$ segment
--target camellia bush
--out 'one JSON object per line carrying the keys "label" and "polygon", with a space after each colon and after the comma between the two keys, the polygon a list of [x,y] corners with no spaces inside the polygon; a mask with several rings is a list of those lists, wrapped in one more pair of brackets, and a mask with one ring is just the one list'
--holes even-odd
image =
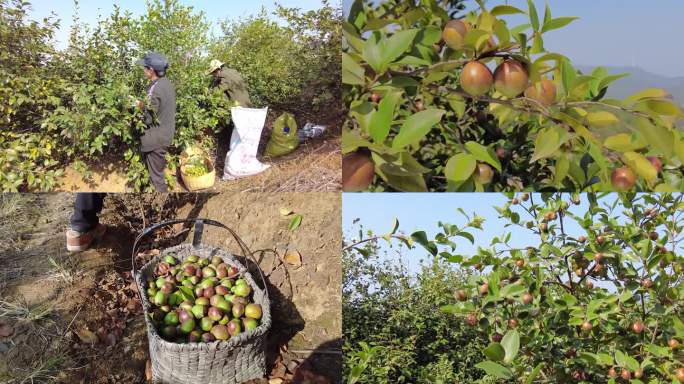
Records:
{"label": "camellia bush", "polygon": [[[479,0],[480,9],[458,17],[460,2],[387,0],[378,2],[355,0],[343,29],[343,83],[349,115],[343,135],[344,171],[343,182],[346,191],[422,191],[609,190],[678,191],[683,188],[684,134],[675,127],[684,115],[663,89],[646,89],[623,100],[606,98],[608,86],[627,74],[611,75],[601,66],[590,73],[580,73],[562,53],[546,51],[544,42],[553,32],[575,21],[576,17],[556,17],[547,5],[543,12],[528,0],[528,10],[501,4],[490,8]],[[525,14],[530,22],[520,25],[509,25],[507,15]]]}
{"label": "camellia bush", "polygon": [[[465,273],[464,283],[453,285],[451,304],[434,303],[444,313],[449,314],[478,334],[472,342],[486,345],[469,368],[486,374],[485,378],[507,383],[684,383],[684,258],[681,254],[684,237],[684,195],[644,194],[572,195],[556,193],[510,195],[507,204],[496,208],[506,227],[528,232],[539,241],[521,249],[511,245],[512,230],[485,242],[479,242],[476,254],[464,255],[457,253],[458,242],[467,241],[474,242],[476,229],[488,224],[475,214],[464,227],[440,222],[441,233],[429,240],[424,230],[408,235],[400,234],[397,223],[390,233],[347,244],[345,249],[366,252],[362,242],[385,239],[391,242],[398,240],[410,246],[420,245],[436,258],[448,261]],[[350,369],[361,373],[369,366],[359,359]],[[443,340],[447,345],[459,341]]]}
{"label": "camellia bush", "polygon": [[[240,71],[250,85],[250,94],[256,106],[271,106],[287,97],[298,101],[316,78],[330,69],[331,50],[340,53],[339,9],[326,4],[320,10],[308,12],[281,7],[273,14],[290,24],[280,26],[265,14],[242,21],[235,34],[225,33],[217,37],[211,35],[211,25],[205,14],[176,0],[147,0],[145,13],[137,17],[115,6],[113,12],[92,25],[82,24],[78,18],[78,1],[70,36],[66,49],[55,49],[53,38],[59,23],[49,18],[37,23],[29,18],[30,3],[20,0],[0,0],[0,142],[0,191],[48,191],[54,189],[65,167],[69,164],[86,175],[92,165],[104,168],[114,165],[126,173],[130,189],[137,191],[151,190],[147,170],[141,159],[139,138],[145,128],[140,111],[133,106],[136,99],[145,100],[149,82],[144,76],[142,67],[133,63],[152,50],[167,56],[169,63],[167,76],[175,86],[177,103],[176,132],[168,157],[170,169],[174,168],[181,150],[191,145],[198,145],[209,152],[216,147],[216,135],[229,125],[231,103],[220,90],[210,88],[211,78],[206,72],[212,59],[219,58]],[[322,84],[320,94],[340,89],[339,77]],[[279,48],[285,48],[294,65],[267,59],[284,53]],[[259,33],[255,41],[249,32],[262,30],[264,24],[277,33]],[[318,105],[329,104],[333,98],[329,96]],[[231,46],[227,52],[218,48]],[[311,105],[311,97],[304,105]]]}

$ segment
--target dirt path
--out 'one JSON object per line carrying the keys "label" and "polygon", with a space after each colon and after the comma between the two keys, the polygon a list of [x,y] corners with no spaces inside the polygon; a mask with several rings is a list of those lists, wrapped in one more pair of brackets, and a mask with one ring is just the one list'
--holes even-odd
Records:
{"label": "dirt path", "polygon": [[[236,194],[204,195],[184,199],[187,203],[176,211],[168,203],[169,197],[125,195],[107,197],[101,221],[108,225],[108,235],[95,247],[82,253],[68,254],[64,246],[64,235],[74,198],[72,194],[6,195],[0,201],[0,233],[6,240],[0,243],[0,328],[9,325],[12,331],[8,337],[0,337],[0,382],[19,383],[23,381],[67,383],[144,383],[144,367],[148,356],[146,330],[130,274],[130,252],[133,235],[132,229],[151,224],[156,213],[168,218],[206,216],[222,221],[238,230],[253,250],[271,248],[282,256],[285,249],[296,249],[301,253],[302,266],[281,263],[272,252],[264,256],[261,266],[267,274],[274,307],[274,323],[269,352],[270,360],[274,365],[273,377],[292,378],[295,371],[312,382],[324,384],[341,381],[338,376],[328,374],[341,370],[340,342],[341,324],[339,237],[339,195],[335,194],[318,198],[305,194]],[[297,231],[287,231],[288,218],[281,217],[278,209],[284,205],[305,217]],[[223,234],[208,229],[205,242],[231,247]],[[175,228],[181,235],[179,241],[190,234],[181,228]],[[26,220],[4,220],[19,215]],[[137,211],[151,215],[144,218]],[[151,202],[152,197],[162,202]]]}

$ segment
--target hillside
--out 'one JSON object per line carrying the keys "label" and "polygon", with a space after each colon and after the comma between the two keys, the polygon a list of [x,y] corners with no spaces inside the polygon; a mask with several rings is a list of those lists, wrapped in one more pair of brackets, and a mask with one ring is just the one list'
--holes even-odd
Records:
{"label": "hillside", "polygon": [[[606,66],[610,74],[628,73],[631,75],[621,79],[611,85],[608,94],[610,97],[623,98],[647,88],[661,88],[666,90],[671,93],[675,101],[684,106],[684,77],[668,77],[648,72],[642,69],[635,67],[616,67]],[[590,73],[594,67],[590,66],[579,66],[578,69],[585,73]]]}

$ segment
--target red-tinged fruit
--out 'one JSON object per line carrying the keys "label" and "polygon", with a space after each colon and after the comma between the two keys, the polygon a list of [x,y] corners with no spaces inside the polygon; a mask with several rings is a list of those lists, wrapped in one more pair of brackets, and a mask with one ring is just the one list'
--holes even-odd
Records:
{"label": "red-tinged fruit", "polygon": [[491,167],[488,164],[480,163],[476,167],[474,176],[476,181],[480,184],[484,185],[488,184],[492,181],[494,173]]}
{"label": "red-tinged fruit", "polygon": [[464,43],[465,37],[470,28],[470,26],[465,22],[461,20],[449,20],[446,24],[442,32],[442,37],[445,42],[450,48],[454,50],[458,50],[462,48]]}
{"label": "red-tinged fruit", "polygon": [[657,172],[661,172],[662,168],[662,162],[658,157],[652,156],[648,156],[647,159],[653,166],[657,171]]}
{"label": "red-tinged fruit", "polygon": [[358,151],[344,156],[342,163],[342,176],[343,190],[346,192],[358,192],[366,190],[371,184],[373,180],[375,172],[374,164],[368,151]]}
{"label": "red-tinged fruit", "polygon": [[493,76],[488,67],[481,63],[476,61],[471,61],[464,66],[460,76],[460,82],[461,86],[465,92],[472,96],[482,96],[489,92],[493,84],[494,80]]}
{"label": "red-tinged fruit", "polygon": [[641,334],[644,330],[645,328],[644,324],[640,321],[637,321],[632,324],[632,331],[637,334]]}
{"label": "red-tinged fruit", "polygon": [[636,177],[634,173],[630,168],[626,167],[621,167],[614,170],[611,175],[611,182],[613,187],[618,191],[628,191],[634,188],[636,181]]}
{"label": "red-tinged fruit", "polygon": [[523,304],[528,305],[532,303],[533,301],[533,296],[529,293],[525,293],[524,295],[523,293],[522,300]]}
{"label": "red-tinged fruit", "polygon": [[557,95],[557,88],[555,84],[551,81],[547,79],[542,79],[540,82],[532,85],[525,90],[525,96],[538,102],[544,106],[549,106],[555,103]]}
{"label": "red-tinged fruit", "polygon": [[495,89],[508,98],[515,98],[525,91],[528,86],[529,76],[527,69],[519,62],[515,60],[506,60],[498,66],[494,73],[494,83]]}
{"label": "red-tinged fruit", "polygon": [[471,313],[466,316],[466,324],[470,326],[474,326],[477,325],[478,321],[478,320],[476,315]]}

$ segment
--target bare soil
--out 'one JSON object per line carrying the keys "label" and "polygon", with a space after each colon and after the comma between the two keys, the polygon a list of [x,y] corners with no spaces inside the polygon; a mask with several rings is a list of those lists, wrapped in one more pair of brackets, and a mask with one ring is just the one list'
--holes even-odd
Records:
{"label": "bare soil", "polygon": [[[64,234],[72,208],[73,194],[3,195],[0,200],[0,266],[0,330],[11,335],[4,337],[0,331],[0,383],[145,383],[145,364],[148,358],[146,331],[135,287],[130,276],[130,255],[133,238],[143,227],[166,219],[206,217],[221,221],[238,232],[260,259],[260,266],[267,276],[274,314],[274,326],[269,338],[270,379],[288,382],[330,383],[341,382],[340,226],[340,194],[216,194],[180,195],[108,195],[100,221],[108,225],[108,232],[102,241],[89,250],[72,254],[66,253]],[[187,240],[192,232],[189,227],[169,227],[144,246],[137,262],[149,259],[159,248]],[[236,246],[220,231],[207,228],[204,241],[231,249]],[[300,227],[293,231],[288,230],[289,218],[280,214],[282,206],[304,216]],[[299,251],[301,264],[283,261],[286,249]]]}

